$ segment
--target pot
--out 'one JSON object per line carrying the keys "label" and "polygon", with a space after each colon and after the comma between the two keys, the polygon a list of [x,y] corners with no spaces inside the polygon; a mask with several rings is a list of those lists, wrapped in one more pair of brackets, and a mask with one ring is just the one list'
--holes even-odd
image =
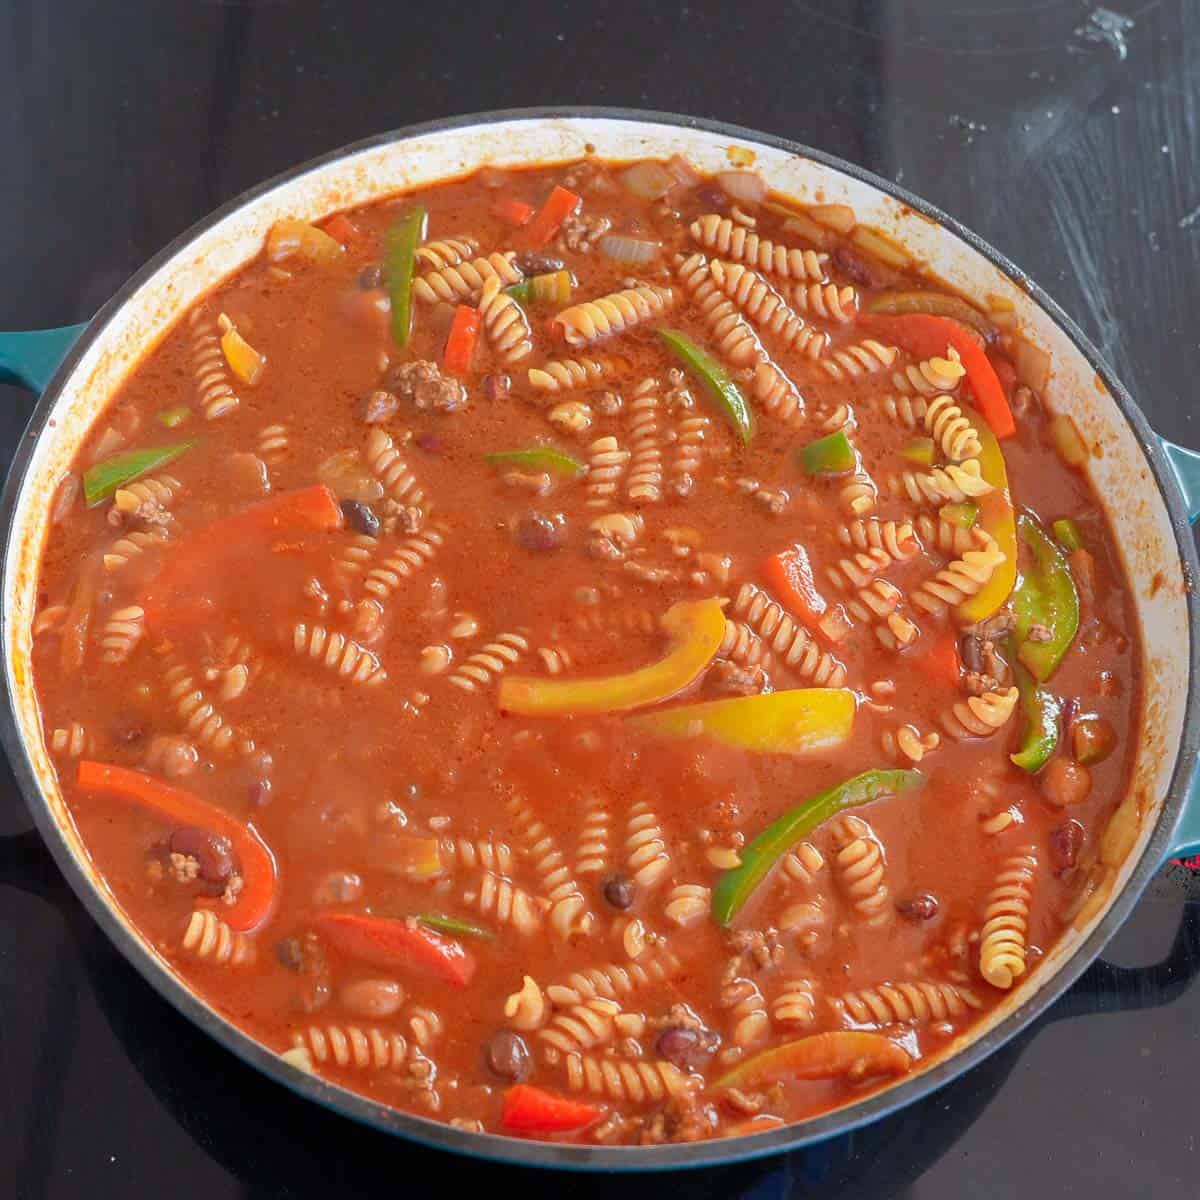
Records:
{"label": "pot", "polygon": [[[1075,324],[1019,269],[955,221],[886,180],[815,150],[727,125],[670,115],[608,109],[514,110],[450,119],[386,134],[329,154],[253,189],[202,221],[149,262],[85,326],[0,336],[0,379],[14,379],[41,393],[4,490],[3,633],[5,703],[0,728],[12,767],[39,829],[76,894],[127,959],[180,1012],[245,1061],[293,1090],[353,1118],[432,1146],[511,1163],[579,1169],[663,1169],[722,1164],[806,1145],[849,1131],[930,1093],[1008,1041],[1064,992],[1097,956],[1165,858],[1200,851],[1200,800],[1195,800],[1200,660],[1193,631],[1200,616],[1197,563],[1189,523],[1200,515],[1200,455],[1155,437],[1138,407]],[[272,222],[287,215],[308,219],[483,166],[572,160],[590,151],[615,159],[683,153],[705,171],[727,168],[732,147],[749,150],[773,188],[798,197],[851,204],[861,219],[895,236],[953,286],[971,295],[995,294],[1011,300],[1025,336],[1052,355],[1052,404],[1074,418],[1092,452],[1091,476],[1108,512],[1130,581],[1143,636],[1145,696],[1127,812],[1138,811],[1136,834],[1078,927],[1069,928],[1038,969],[979,1025],[913,1075],[846,1108],[769,1132],[699,1143],[638,1148],[572,1146],[469,1133],[390,1108],[294,1069],[232,1025],[200,999],[126,919],[94,867],[63,803],[41,730],[29,665],[38,565],[54,490],[91,422],[141,356],[195,300],[257,253]]]}

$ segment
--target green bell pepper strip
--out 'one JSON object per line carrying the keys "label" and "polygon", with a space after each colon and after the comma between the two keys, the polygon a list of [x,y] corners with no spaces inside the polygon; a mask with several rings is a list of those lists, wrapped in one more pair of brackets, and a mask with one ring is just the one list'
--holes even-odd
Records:
{"label": "green bell pepper strip", "polygon": [[1072,553],[1084,547],[1083,537],[1076,522],[1069,518],[1061,518],[1053,522],[1052,531],[1055,538],[1068,553]]}
{"label": "green bell pepper strip", "polygon": [[722,366],[706,352],[679,331],[670,329],[658,329],[659,336],[685,367],[707,391],[720,409],[734,426],[743,444],[748,444],[754,432],[753,416],[746,400],[740,390]]}
{"label": "green bell pepper strip", "polygon": [[85,499],[88,507],[95,507],[111,497],[119,488],[148,472],[170,463],[194,446],[198,439],[193,438],[185,441],[163,446],[138,449],[123,452],[92,466],[84,473],[83,480]]}
{"label": "green bell pepper strip", "polygon": [[900,451],[901,456],[908,461],[918,465],[927,466],[933,466],[936,452],[935,444],[932,438],[924,437],[919,437],[906,444]]}
{"label": "green bell pepper strip", "polygon": [[968,501],[960,503],[948,503],[939,510],[939,517],[944,520],[962,529],[970,529],[976,524],[979,514],[979,506],[973,502]]}
{"label": "green bell pepper strip", "polygon": [[1043,767],[1056,750],[1060,737],[1060,718],[1062,705],[1059,698],[1037,684],[1026,670],[1015,663],[1014,672],[1020,695],[1020,705],[1024,720],[1020,746],[1017,752],[1010,754],[1010,761],[1027,772],[1035,773]]}
{"label": "green bell pepper strip", "polygon": [[796,844],[820,825],[846,809],[871,802],[882,797],[912,790],[925,782],[922,773],[914,770],[877,769],[867,771],[805,801],[782,816],[741,851],[741,864],[723,874],[713,892],[712,913],[719,926],[728,926],[776,862]]}
{"label": "green bell pepper strip", "polygon": [[411,330],[412,286],[416,270],[416,251],[425,236],[427,224],[427,212],[423,205],[415,205],[385,232],[383,263],[385,284],[391,304],[391,324],[393,339],[398,347],[404,348],[408,342]]}
{"label": "green bell pepper strip", "polygon": [[565,305],[570,302],[572,291],[572,281],[570,272],[565,269],[532,276],[504,289],[505,293],[519,303],[554,303]]}
{"label": "green bell pepper strip", "polygon": [[494,466],[510,466],[532,471],[547,471],[562,475],[577,475],[585,470],[585,465],[567,453],[548,447],[535,447],[527,449],[491,453],[484,455],[486,462]]}
{"label": "green bell pepper strip", "polygon": [[801,452],[801,460],[805,473],[811,476],[817,475],[843,474],[854,470],[857,463],[855,452],[844,430],[839,430],[804,446]]}
{"label": "green bell pepper strip", "polygon": [[[1017,522],[1018,537],[1032,552],[1034,560],[1031,570],[1023,573],[1013,593],[1013,606],[1016,617],[1015,635],[1018,658],[1038,682],[1044,682],[1051,676],[1072,643],[1079,625],[1079,599],[1067,560],[1060,549],[1032,517],[1022,513]],[[1033,640],[1029,634],[1036,625],[1046,634],[1043,640]]]}
{"label": "green bell pepper strip", "polygon": [[492,941],[496,935],[491,929],[468,920],[440,913],[420,913],[417,917],[418,922],[436,931],[458,936],[470,936]]}

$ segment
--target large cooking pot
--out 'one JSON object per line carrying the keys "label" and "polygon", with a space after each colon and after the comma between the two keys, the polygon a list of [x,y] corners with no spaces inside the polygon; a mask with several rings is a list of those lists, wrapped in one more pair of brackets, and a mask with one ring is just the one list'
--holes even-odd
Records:
{"label": "large cooking pot", "polygon": [[[652,1169],[719,1164],[808,1144],[850,1130],[926,1095],[985,1057],[1046,1009],[1097,956],[1165,858],[1200,850],[1200,801],[1193,799],[1198,737],[1197,564],[1189,524],[1200,512],[1200,455],[1161,440],[1084,335],[1039,288],[1001,255],[954,221],[886,180],[815,150],[731,126],[670,115],[601,109],[511,111],[435,122],[380,136],[325,156],[253,189],[198,224],[144,266],[84,327],[0,336],[0,375],[41,392],[5,488],[2,628],[6,703],[1,723],[4,745],[34,819],[74,891],[126,958],[177,1009],[241,1058],[292,1089],[354,1118],[433,1146],[508,1162],[582,1169]],[[914,1075],[843,1110],[759,1134],[692,1144],[637,1148],[582,1147],[471,1134],[398,1111],[291,1068],[209,1007],[125,918],[88,856],[62,799],[43,736],[29,665],[39,563],[55,487],[89,426],[118,386],[193,301],[256,255],[271,224],[284,215],[310,218],[481,167],[572,160],[588,152],[615,158],[684,154],[706,171],[722,169],[732,146],[752,149],[769,184],[785,194],[851,204],[861,220],[893,233],[949,283],[971,295],[999,294],[1012,301],[1026,337],[1051,353],[1053,407],[1072,415],[1093,450],[1090,476],[1107,509],[1131,584],[1143,638],[1145,694],[1131,789],[1141,814],[1137,837],[1111,876],[1106,896],[1081,927],[1070,929],[1033,974],[981,1023]]]}

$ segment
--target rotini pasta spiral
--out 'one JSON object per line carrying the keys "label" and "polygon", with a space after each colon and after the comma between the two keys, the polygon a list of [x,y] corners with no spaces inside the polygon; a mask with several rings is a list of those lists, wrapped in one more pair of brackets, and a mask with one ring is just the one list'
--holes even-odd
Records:
{"label": "rotini pasta spiral", "polygon": [[817,878],[826,866],[825,858],[817,847],[810,842],[805,841],[798,845],[783,858],[781,865],[784,875],[793,882],[812,887],[816,885]]}
{"label": "rotini pasta spiral", "polygon": [[640,285],[571,306],[559,313],[555,319],[568,345],[575,347],[582,346],[625,331],[664,312],[673,304],[675,297],[671,288],[655,285]]}
{"label": "rotini pasta spiral", "polygon": [[770,416],[793,428],[798,428],[803,424],[805,408],[804,399],[792,381],[770,361],[760,361],[755,367],[750,392]]}
{"label": "rotini pasta spiral", "polygon": [[239,734],[235,727],[226,721],[183,664],[171,663],[163,674],[169,699],[190,735],[199,743],[215,753],[224,754],[236,749],[243,754],[253,753],[255,743],[249,738]]}
{"label": "rotini pasta spiral", "polygon": [[408,1059],[409,1049],[405,1039],[401,1033],[372,1027],[329,1025],[323,1026],[312,1025],[292,1032],[293,1048],[308,1050],[317,1063],[362,1069],[396,1069],[404,1065]]}
{"label": "rotini pasta spiral", "polygon": [[982,449],[978,433],[951,396],[940,393],[928,403],[924,418],[926,428],[940,448],[943,456],[953,462],[957,462],[978,457]]}
{"label": "rotini pasta spiral", "polygon": [[73,758],[77,758],[92,752],[94,741],[83,725],[77,722],[71,722],[68,726],[53,729],[49,747],[51,752]]}
{"label": "rotini pasta spiral", "polygon": [[966,527],[956,521],[950,521],[940,516],[935,518],[927,514],[920,514],[916,519],[916,531],[928,548],[935,549],[945,555],[962,555],[965,551],[979,547],[982,531],[972,527]]}
{"label": "rotini pasta spiral", "polygon": [[586,803],[586,810],[580,825],[575,862],[575,874],[580,877],[599,876],[608,869],[610,858],[610,830],[611,816],[608,804],[604,797],[598,793],[590,796]]}
{"label": "rotini pasta spiral", "polygon": [[771,1016],[774,1023],[792,1029],[811,1025],[816,1017],[814,987],[811,980],[802,976],[786,980],[772,1002],[771,1009]]}
{"label": "rotini pasta spiral", "polygon": [[390,435],[378,426],[373,426],[368,435],[365,450],[365,457],[368,468],[379,481],[388,497],[398,504],[421,505],[425,498],[425,494],[408,465],[397,449]]}
{"label": "rotini pasta spiral", "polygon": [[426,303],[441,301],[452,304],[477,296],[489,278],[497,278],[503,287],[520,282],[522,275],[514,263],[515,251],[494,253],[423,274],[413,281],[413,296]]}
{"label": "rotini pasta spiral", "polygon": [[273,424],[265,427],[260,431],[258,438],[258,457],[269,466],[276,466],[287,457],[290,445],[289,435],[286,426],[282,424]]}
{"label": "rotini pasta spiral", "polygon": [[132,605],[116,610],[102,628],[100,634],[101,660],[107,664],[120,664],[127,660],[145,633],[145,613],[143,607]]}
{"label": "rotini pasta spiral", "polygon": [[595,996],[583,1002],[572,1005],[552,1016],[546,1026],[537,1032],[542,1044],[563,1054],[588,1050],[607,1045],[614,1039],[614,1019],[621,1011],[621,1005],[613,999]]}
{"label": "rotini pasta spiral", "polygon": [[1033,847],[1025,847],[1005,862],[988,897],[980,939],[979,960],[981,975],[994,987],[1008,989],[1026,971],[1026,964],[1029,914],[1033,883],[1038,865],[1036,853]]}
{"label": "rotini pasta spiral", "polygon": [[735,979],[723,988],[720,997],[720,1005],[728,1014],[728,1041],[741,1050],[748,1049],[764,1039],[769,1031],[769,1020],[764,996],[760,988],[752,979],[741,977]]}
{"label": "rotini pasta spiral", "polygon": [[566,1085],[569,1091],[607,1098],[613,1101],[635,1103],[656,1103],[687,1092],[694,1086],[693,1079],[670,1062],[658,1060],[653,1061],[629,1060],[614,1057],[572,1053],[565,1057]]}
{"label": "rotini pasta spiral", "polygon": [[839,883],[857,914],[870,925],[880,925],[891,919],[892,911],[882,848],[868,822],[852,814],[847,814],[835,822],[832,831],[837,851],[834,864]]}
{"label": "rotini pasta spiral", "polygon": [[407,1018],[409,1027],[412,1031],[412,1042],[423,1050],[431,1048],[440,1036],[443,1026],[442,1018],[434,1009],[422,1005],[414,1005]]}
{"label": "rotini pasta spiral", "polygon": [[575,932],[587,932],[594,920],[583,896],[552,833],[529,807],[526,800],[519,795],[511,798],[508,808],[518,835],[524,843],[540,885],[550,905],[549,921],[558,938],[565,939]]}
{"label": "rotini pasta spiral", "polygon": [[[725,263],[718,259],[712,262],[710,269],[715,286],[761,330],[775,338],[783,347],[812,359],[818,358],[828,346],[829,339],[826,334],[809,326],[787,303],[783,297],[763,278],[745,266],[737,263]],[[747,356],[746,362],[754,361]]]}
{"label": "rotini pasta spiral", "polygon": [[404,539],[396,549],[368,573],[363,588],[382,601],[387,599],[399,586],[402,581],[411,577],[422,569],[434,556],[444,543],[446,532],[445,526],[434,526]]}
{"label": "rotini pasta spiral", "polygon": [[588,387],[600,381],[612,366],[607,360],[598,358],[549,360],[539,368],[529,368],[528,373],[528,383],[536,390],[554,393]]}
{"label": "rotini pasta spiral", "polygon": [[160,526],[149,530],[135,530],[115,540],[103,554],[102,561],[106,572],[113,573],[118,572],[132,560],[138,558],[148,550],[160,547],[168,538],[167,531]]}
{"label": "rotini pasta spiral", "polygon": [[899,391],[910,393],[914,392],[928,397],[955,390],[965,374],[965,369],[962,365],[957,351],[950,346],[946,357],[935,357],[907,366],[893,375],[893,382]]}
{"label": "rotini pasta spiral", "polygon": [[875,626],[876,637],[883,647],[892,651],[900,651],[913,644],[920,635],[920,630],[908,616],[899,612],[894,612],[882,623]]}
{"label": "rotini pasta spiral", "polygon": [[659,883],[671,869],[671,861],[659,820],[645,801],[637,801],[631,808],[627,826],[626,847],[626,864],[630,875],[639,888],[648,889]]}
{"label": "rotini pasta spiral", "polygon": [[827,275],[828,255],[810,250],[795,249],[766,240],[728,218],[715,213],[701,216],[689,227],[690,236],[702,246],[724,257],[786,279],[824,281]]}
{"label": "rotini pasta spiral", "polygon": [[529,648],[528,639],[520,632],[507,632],[486,643],[460,663],[448,677],[449,683],[465,692],[476,692],[490,684],[494,678],[516,663]]}
{"label": "rotini pasta spiral", "polygon": [[839,489],[839,501],[844,511],[851,517],[862,517],[873,509],[877,499],[878,491],[873,480],[860,466]]}
{"label": "rotini pasta spiral", "polygon": [[887,395],[882,402],[883,410],[890,420],[907,429],[915,429],[924,425],[927,408],[926,400],[920,396],[898,395]]}
{"label": "rotini pasta spiral", "polygon": [[439,840],[439,854],[444,863],[467,869],[482,869],[505,875],[510,874],[515,860],[511,847],[505,842],[492,837],[467,838],[447,836]]}
{"label": "rotini pasta spiral", "polygon": [[809,315],[843,324],[856,319],[858,307],[858,294],[854,287],[847,285],[810,283],[796,283],[793,293],[793,301],[798,311]]}
{"label": "rotini pasta spiral", "polygon": [[677,423],[675,447],[670,468],[671,476],[677,491],[688,492],[694,485],[699,469],[702,465],[711,427],[711,421],[707,416],[693,410],[680,417]]}
{"label": "rotini pasta spiral", "polygon": [[494,275],[486,279],[480,292],[478,306],[486,337],[502,361],[507,365],[519,362],[533,352],[532,333],[527,319],[522,309],[513,298],[502,291],[499,278]]}
{"label": "rotini pasta spiral", "polygon": [[857,1027],[876,1027],[891,1024],[924,1024],[935,1021],[950,1021],[982,1006],[979,998],[967,988],[946,982],[918,980],[914,981],[888,982],[828,999],[830,1006],[837,1017],[847,1024]]}
{"label": "rotini pasta spiral", "polygon": [[844,665],[827,651],[822,650],[807,631],[796,622],[770,595],[753,583],[743,584],[734,601],[733,612],[758,634],[783,663],[805,679],[820,687],[840,687],[845,682],[846,672]]}
{"label": "rotini pasta spiral", "polygon": [[959,464],[947,464],[944,468],[936,467],[928,472],[905,471],[888,479],[888,490],[895,496],[906,497],[914,504],[941,504],[946,502],[959,503],[990,493],[993,489],[992,485],[982,477],[979,460],[971,459]]}
{"label": "rotini pasta spiral", "polygon": [[830,378],[840,381],[855,379],[878,372],[892,365],[898,353],[896,347],[884,345],[873,339],[866,339],[859,343],[837,348],[820,362]]}
{"label": "rotini pasta spiral", "polygon": [[175,477],[165,473],[157,476],[145,476],[115,490],[111,512],[116,516],[109,519],[117,521],[137,516],[152,508],[170,509],[176,498],[183,489],[183,484]]}
{"label": "rotini pasta spiral", "polygon": [[949,735],[959,740],[975,737],[982,738],[991,736],[1006,725],[1014,713],[1019,694],[1016,686],[1010,688],[986,692],[979,696],[969,696],[956,702],[941,715],[942,727]]}
{"label": "rotini pasta spiral", "polygon": [[769,671],[773,663],[771,652],[756,632],[743,622],[726,618],[724,637],[717,656],[747,667],[760,666]]}
{"label": "rotini pasta spiral", "polygon": [[635,503],[653,503],[661,500],[663,472],[659,411],[660,402],[658,381],[651,377],[641,381],[635,389],[629,403],[630,429],[630,455],[626,489],[629,500]]}
{"label": "rotini pasta spiral", "polygon": [[240,398],[231,385],[229,369],[222,349],[215,321],[208,320],[202,308],[196,308],[188,319],[191,329],[191,363],[199,407],[206,420],[214,420],[233,412],[240,405]]}
{"label": "rotini pasta spiral", "polygon": [[911,601],[917,607],[928,613],[940,615],[978,592],[988,583],[995,571],[1006,559],[994,538],[982,533],[983,540],[978,548],[965,551],[962,556],[923,582],[912,594]]}
{"label": "rotini pasta spiral", "polygon": [[839,529],[838,538],[845,545],[867,552],[883,551],[893,560],[899,562],[908,560],[921,549],[911,522],[870,518],[851,522]]}
{"label": "rotini pasta spiral", "polygon": [[679,280],[689,293],[702,319],[708,327],[718,355],[736,366],[745,366],[762,359],[763,352],[753,331],[740,314],[737,307],[717,286],[704,255],[697,253],[683,260],[677,269]]}
{"label": "rotini pasta spiral", "polygon": [[481,873],[477,886],[466,891],[463,896],[464,902],[481,913],[503,924],[509,925],[519,933],[527,936],[536,933],[541,927],[543,915],[548,903],[531,895],[504,876],[486,870]]}
{"label": "rotini pasta spiral", "polygon": [[857,591],[847,606],[847,611],[855,620],[865,622],[884,619],[896,611],[903,600],[903,594],[898,587],[886,580],[876,579]]}
{"label": "rotini pasta spiral", "polygon": [[913,724],[905,723],[892,730],[885,730],[882,736],[881,745],[885,753],[895,760],[906,760],[914,764],[921,762],[926,755],[937,749],[940,744],[940,735],[934,731],[924,734]]}
{"label": "rotini pasta spiral", "polygon": [[256,950],[253,940],[243,933],[235,932],[210,909],[195,909],[190,916],[181,941],[181,950],[190,956],[217,964],[237,967],[251,965],[256,960]]}
{"label": "rotini pasta spiral", "polygon": [[667,981],[675,977],[681,969],[680,959],[668,949],[659,947],[650,949],[635,962],[620,964],[613,963],[572,972],[563,983],[548,985],[545,990],[548,998],[557,1006],[563,1007],[580,1003],[595,996],[618,1000],[634,995],[638,989]]}
{"label": "rotini pasta spiral", "polygon": [[711,898],[711,889],[698,884],[678,884],[668,893],[664,907],[664,915],[675,924],[685,926],[703,917],[708,911]]}
{"label": "rotini pasta spiral", "polygon": [[894,558],[881,545],[843,558],[826,569],[827,576],[836,589],[850,591],[866,586],[877,575],[892,564]]}
{"label": "rotini pasta spiral", "polygon": [[467,235],[457,235],[454,237],[427,242],[416,249],[415,256],[418,267],[426,270],[437,271],[456,266],[466,261],[478,251],[479,245],[476,239]]}
{"label": "rotini pasta spiral", "polygon": [[589,468],[587,478],[588,506],[594,508],[605,507],[611,503],[617,492],[630,458],[630,452],[622,448],[615,436],[607,435],[594,440],[589,448]]}
{"label": "rotini pasta spiral", "polygon": [[550,1010],[544,993],[539,985],[528,975],[524,975],[521,987],[506,998],[503,1009],[504,1017],[513,1028],[526,1032],[540,1029],[547,1021]]}
{"label": "rotini pasta spiral", "polygon": [[377,687],[387,681],[387,672],[380,664],[377,656],[340,632],[331,632],[324,625],[295,622],[291,632],[291,645],[295,654],[318,663],[327,670],[351,682],[367,687]]}

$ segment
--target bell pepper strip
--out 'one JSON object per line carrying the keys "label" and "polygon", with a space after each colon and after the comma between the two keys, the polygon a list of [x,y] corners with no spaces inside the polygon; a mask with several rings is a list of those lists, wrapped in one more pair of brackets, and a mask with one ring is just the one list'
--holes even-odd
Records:
{"label": "bell pepper strip", "polygon": [[357,228],[343,213],[336,213],[323,222],[319,229],[344,247],[357,235]]}
{"label": "bell pepper strip", "polygon": [[324,229],[304,221],[293,218],[284,218],[275,222],[268,233],[266,244],[267,257],[274,262],[282,261],[293,256],[304,258],[316,263],[330,263],[339,260],[344,255],[344,248],[339,238],[330,227],[337,218],[331,218]]}
{"label": "bell pepper strip", "polygon": [[572,295],[573,282],[570,271],[563,269],[555,271],[531,276],[505,289],[505,293],[521,304],[538,303],[565,305],[569,303]]}
{"label": "bell pepper strip", "polygon": [[801,450],[801,463],[806,474],[810,476],[822,476],[844,474],[854,470],[857,464],[857,456],[844,430],[838,430],[833,433],[809,443]]}
{"label": "bell pepper strip", "polygon": [[443,357],[443,365],[446,370],[457,375],[464,375],[470,371],[481,328],[481,317],[478,309],[467,305],[458,305],[448,334]]}
{"label": "bell pepper strip", "polygon": [[868,328],[922,359],[945,354],[948,345],[957,351],[966,373],[967,383],[974,396],[975,405],[997,438],[1003,439],[1015,435],[1015,424],[1007,396],[983,348],[973,333],[956,320],[941,316],[914,313],[900,316],[867,315],[862,319]]}
{"label": "bell pepper strip", "polygon": [[[988,342],[993,341],[999,331],[984,315],[963,299],[947,294],[920,290],[883,292],[874,297],[867,311],[872,313],[894,315],[924,314],[952,319],[973,328]],[[944,352],[944,347],[935,353]]]}
{"label": "bell pepper strip", "polygon": [[914,439],[901,448],[900,453],[905,460],[914,464],[929,467],[933,465],[936,455],[936,447],[932,438],[920,437]]}
{"label": "bell pepper strip", "polygon": [[220,918],[235,931],[250,932],[261,926],[272,914],[277,895],[277,867],[271,851],[253,826],[242,821],[210,802],[148,774],[111,764],[82,760],[77,767],[77,784],[82,790],[131,802],[179,827],[196,827],[227,837],[236,854],[243,885],[233,905],[219,908]]}
{"label": "bell pepper strip", "polygon": [[939,511],[939,518],[961,529],[967,530],[975,525],[979,516],[979,504],[967,500],[966,502],[945,504]]}
{"label": "bell pepper strip", "polygon": [[575,211],[581,203],[581,197],[563,187],[556,185],[532,221],[527,227],[528,238],[531,245],[535,247],[541,247],[547,244],[558,232],[565,219]]}
{"label": "bell pepper strip", "polygon": [[798,543],[767,558],[762,566],[762,576],[785,607],[808,628],[816,629],[828,608],[828,604],[817,588],[810,560],[805,547]]}
{"label": "bell pepper strip", "polygon": [[744,446],[751,440],[754,430],[754,422],[750,407],[737,385],[723,367],[705,351],[680,331],[670,329],[658,329],[659,336],[684,367],[698,382],[734,427]]}
{"label": "bell pepper strip", "polygon": [[1060,518],[1052,523],[1052,532],[1061,547],[1069,554],[1081,549],[1085,546],[1082,535],[1076,522],[1069,518]]}
{"label": "bell pepper strip", "polygon": [[157,415],[157,419],[165,428],[175,428],[187,422],[191,416],[191,409],[185,405],[179,405],[160,411]]}
{"label": "bell pepper strip", "polygon": [[492,207],[493,214],[510,224],[519,227],[526,225],[533,216],[535,211],[532,206],[513,197],[501,197],[495,201]]}
{"label": "bell pepper strip", "polygon": [[1018,536],[1033,555],[1033,565],[1021,577],[1013,594],[1013,608],[1016,616],[1015,637],[1018,659],[1039,682],[1045,682],[1051,676],[1072,643],[1079,625],[1079,597],[1066,556],[1032,517],[1022,513],[1017,522]]}
{"label": "bell pepper strip", "polygon": [[1117,737],[1112,725],[1105,718],[1093,715],[1085,715],[1076,718],[1071,725],[1071,738],[1073,757],[1081,764],[1090,766],[1103,761],[1109,757],[1116,747]]}
{"label": "bell pepper strip", "polygon": [[168,464],[196,445],[198,439],[194,438],[167,445],[125,451],[89,467],[83,476],[84,497],[88,507],[95,507],[112,497],[116,490],[143,475]]}
{"label": "bell pepper strip", "polygon": [[871,1032],[842,1030],[816,1034],[791,1041],[751,1056],[718,1078],[712,1086],[717,1089],[736,1088],[755,1088],[779,1081],[829,1079],[847,1076],[855,1080],[908,1073],[913,1060],[902,1046],[881,1034]]}
{"label": "bell pepper strip", "polygon": [[261,376],[266,364],[266,358],[249,344],[238,331],[228,316],[223,313],[218,317],[218,327],[221,331],[220,345],[229,368],[240,381],[248,385],[254,385]]}
{"label": "bell pepper strip", "polygon": [[477,966],[473,955],[457,941],[427,927],[415,918],[391,918],[349,913],[321,913],[315,920],[316,929],[339,952],[377,967],[410,969],[462,988],[471,982]]}
{"label": "bell pepper strip", "polygon": [[977,419],[972,421],[982,446],[979,459],[982,476],[994,489],[978,499],[977,509],[979,526],[995,540],[1004,557],[982,589],[961,603],[956,610],[959,620],[966,625],[985,620],[1006,601],[1012,591],[1017,571],[1017,546],[1015,516],[1009,492],[1005,461],[996,437],[984,423]]}
{"label": "bell pepper strip", "polygon": [[932,639],[923,639],[912,659],[913,664],[931,678],[947,684],[952,687],[958,687],[961,671],[961,662],[958,646],[958,638],[955,630],[947,629]]}
{"label": "bell pepper strip", "polygon": [[385,232],[383,263],[385,286],[390,300],[392,337],[398,347],[406,348],[411,332],[412,298],[412,285],[416,269],[416,250],[425,237],[427,225],[427,211],[421,204],[410,209]]}
{"label": "bell pepper strip", "polygon": [[501,1126],[506,1132],[522,1134],[549,1134],[575,1131],[590,1125],[603,1116],[604,1110],[597,1106],[572,1100],[529,1084],[517,1084],[507,1089],[504,1095],[501,1119]]}
{"label": "bell pepper strip", "polygon": [[559,716],[621,712],[669,700],[693,683],[716,656],[724,636],[725,622],[722,600],[679,601],[668,610],[660,622],[673,643],[666,656],[656,663],[624,674],[594,678],[560,680],[506,674],[501,681],[498,701],[501,712],[532,716]]}
{"label": "bell pepper strip", "polygon": [[741,855],[741,864],[723,873],[713,892],[712,913],[719,926],[728,926],[774,865],[796,844],[823,823],[847,809],[911,790],[923,785],[924,777],[918,770],[874,769],[853,777],[830,789],[806,800],[782,816],[746,846]]}
{"label": "bell pepper strip", "polygon": [[417,915],[417,920],[423,925],[438,932],[458,936],[468,936],[490,941],[494,939],[495,933],[489,928],[466,919],[440,913],[422,913]]}
{"label": "bell pepper strip", "polygon": [[483,456],[486,462],[494,466],[519,468],[526,471],[545,472],[566,476],[576,476],[586,469],[584,464],[569,454],[550,447],[534,447],[527,449],[490,453]]}
{"label": "bell pepper strip", "polygon": [[301,489],[279,493],[209,525],[168,552],[160,571],[139,602],[145,611],[147,625],[152,629],[161,626],[166,616],[178,602],[185,608],[194,608],[202,580],[211,576],[220,560],[232,553],[244,553],[247,542],[264,544],[286,532],[333,530],[343,528],[344,516],[336,497],[326,485],[318,484]]}
{"label": "bell pepper strip", "polygon": [[414,880],[430,880],[442,874],[447,866],[442,860],[439,842],[436,837],[407,833],[402,833],[389,836],[372,838],[367,845],[367,860],[370,865],[391,874]]}
{"label": "bell pepper strip", "polygon": [[663,737],[707,736],[720,744],[750,752],[798,755],[836,748],[847,741],[853,725],[856,707],[855,693],[838,687],[789,690],[685,705],[628,718],[629,727]]}
{"label": "bell pepper strip", "polygon": [[1060,738],[1061,701],[1046,689],[1039,687],[1029,673],[1018,664],[1014,664],[1014,673],[1020,696],[1020,708],[1023,718],[1023,726],[1018,750],[1010,755],[1011,762],[1029,773],[1036,773],[1045,765],[1057,748]]}

